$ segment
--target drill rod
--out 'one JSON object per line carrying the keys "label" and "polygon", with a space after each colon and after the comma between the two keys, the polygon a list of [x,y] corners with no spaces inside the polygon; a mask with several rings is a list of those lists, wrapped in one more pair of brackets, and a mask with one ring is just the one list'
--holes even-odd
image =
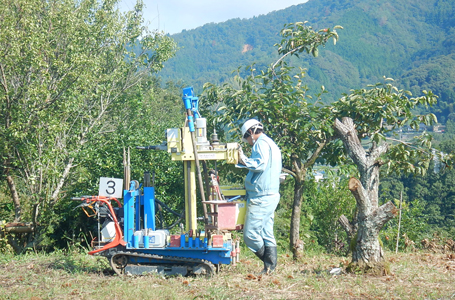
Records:
{"label": "drill rod", "polygon": [[[194,131],[191,132],[191,136],[193,147],[193,151],[195,159],[196,170],[198,175],[199,186],[202,202],[205,202],[205,197],[204,188],[201,171],[199,161],[196,142],[195,133]],[[204,221],[205,225],[209,224],[208,223],[208,219],[207,208],[205,203],[203,203]],[[187,115],[192,117],[192,113],[191,109],[187,109]]]}

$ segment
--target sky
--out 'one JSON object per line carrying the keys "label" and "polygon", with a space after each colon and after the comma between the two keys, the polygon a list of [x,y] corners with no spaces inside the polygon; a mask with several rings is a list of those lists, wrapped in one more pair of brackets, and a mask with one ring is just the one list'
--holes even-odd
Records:
{"label": "sky", "polygon": [[[144,14],[145,21],[150,30],[157,30],[172,34],[181,32],[184,29],[188,30],[196,28],[208,23],[217,23],[226,21],[235,18],[251,18],[255,16],[263,15],[276,10],[280,10],[295,5],[306,2],[308,0],[190,0],[143,0],[145,5]],[[137,0],[120,0],[119,7],[121,11],[128,11],[133,9]]]}

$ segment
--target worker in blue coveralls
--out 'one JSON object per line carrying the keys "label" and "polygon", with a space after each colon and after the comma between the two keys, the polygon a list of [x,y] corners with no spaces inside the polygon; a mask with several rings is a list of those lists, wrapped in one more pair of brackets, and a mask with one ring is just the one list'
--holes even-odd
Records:
{"label": "worker in blue coveralls", "polygon": [[258,120],[250,119],[244,123],[241,129],[244,142],[247,142],[252,148],[252,153],[250,158],[246,157],[241,149],[239,151],[239,163],[235,166],[248,169],[249,171],[245,180],[245,187],[247,194],[247,210],[244,228],[244,242],[264,263],[264,268],[260,274],[269,274],[275,270],[277,263],[277,246],[273,231],[274,219],[274,213],[280,199],[279,189],[282,164],[281,151],[271,138],[265,134],[263,126]]}

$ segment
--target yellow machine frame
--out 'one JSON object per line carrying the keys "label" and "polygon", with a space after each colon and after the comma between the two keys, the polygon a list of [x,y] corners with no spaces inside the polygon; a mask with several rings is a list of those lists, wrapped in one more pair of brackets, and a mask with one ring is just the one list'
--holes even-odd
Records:
{"label": "yellow machine frame", "polygon": [[[171,155],[172,160],[177,161],[183,161],[184,165],[185,197],[185,207],[186,231],[197,229],[197,204],[196,181],[196,171],[195,158],[191,136],[191,134],[188,127],[184,127],[178,128],[167,129],[167,150]],[[207,149],[198,149],[198,157],[200,161],[213,160],[219,161],[223,160],[230,164],[238,164],[238,155],[239,143],[226,143],[228,144],[213,145]],[[239,190],[238,195],[244,195],[245,191]]]}

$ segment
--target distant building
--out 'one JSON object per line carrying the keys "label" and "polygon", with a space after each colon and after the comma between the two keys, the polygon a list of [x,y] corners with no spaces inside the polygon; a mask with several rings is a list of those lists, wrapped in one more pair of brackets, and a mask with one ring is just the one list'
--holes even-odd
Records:
{"label": "distant building", "polygon": [[433,128],[433,132],[445,132],[446,126],[442,125],[441,125],[437,124],[439,125],[434,125]]}
{"label": "distant building", "polygon": [[393,125],[386,125],[383,127],[387,130],[391,131],[393,129]]}
{"label": "distant building", "polygon": [[317,182],[318,182],[324,178],[324,172],[322,171],[315,171],[313,172],[316,183]]}

